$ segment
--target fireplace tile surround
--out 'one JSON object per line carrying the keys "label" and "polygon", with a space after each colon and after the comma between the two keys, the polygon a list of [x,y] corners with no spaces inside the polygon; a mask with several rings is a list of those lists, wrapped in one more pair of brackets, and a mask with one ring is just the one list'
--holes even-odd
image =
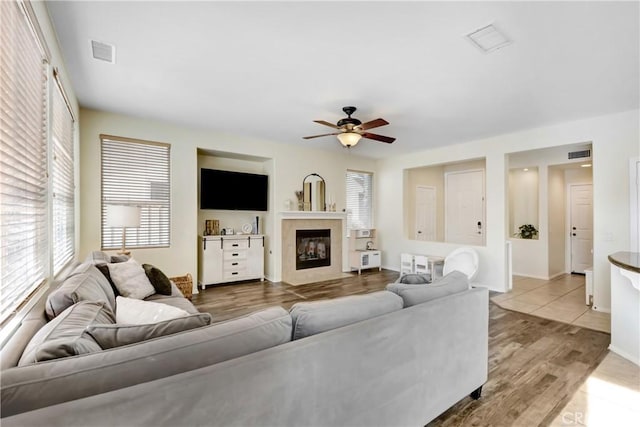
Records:
{"label": "fireplace tile surround", "polygon": [[[346,213],[338,212],[315,212],[287,211],[280,214],[282,224],[282,281],[292,285],[298,285],[348,276],[348,243],[346,237]],[[331,238],[330,265],[312,268],[296,269],[296,263],[298,252],[296,237],[296,230],[320,230],[318,229],[329,230]]]}

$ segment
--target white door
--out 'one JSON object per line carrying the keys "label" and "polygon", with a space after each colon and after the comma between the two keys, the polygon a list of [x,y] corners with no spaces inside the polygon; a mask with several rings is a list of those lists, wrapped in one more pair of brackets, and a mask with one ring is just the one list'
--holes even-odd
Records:
{"label": "white door", "polygon": [[445,242],[473,245],[483,245],[485,230],[484,207],[484,170],[453,172],[445,174]]}
{"label": "white door", "polygon": [[436,241],[436,191],[435,187],[423,186],[417,186],[415,198],[416,202],[415,235],[415,240],[432,241]]}
{"label": "white door", "polygon": [[593,230],[592,186],[592,184],[570,185],[570,199],[571,267],[572,272],[584,274],[584,270],[592,266]]}

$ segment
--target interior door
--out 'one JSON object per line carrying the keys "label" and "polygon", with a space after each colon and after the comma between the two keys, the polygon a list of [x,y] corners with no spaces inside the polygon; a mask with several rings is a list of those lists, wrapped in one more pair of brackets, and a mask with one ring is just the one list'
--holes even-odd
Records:
{"label": "interior door", "polygon": [[445,234],[446,242],[473,245],[484,245],[485,225],[484,210],[484,171],[480,170],[453,172],[445,174]]}
{"label": "interior door", "polygon": [[570,205],[571,249],[571,272],[584,274],[584,270],[592,266],[593,230],[592,184],[570,185]]}
{"label": "interior door", "polygon": [[415,235],[415,240],[430,241],[436,241],[436,191],[435,187],[425,186],[417,186],[415,198],[416,202]]}

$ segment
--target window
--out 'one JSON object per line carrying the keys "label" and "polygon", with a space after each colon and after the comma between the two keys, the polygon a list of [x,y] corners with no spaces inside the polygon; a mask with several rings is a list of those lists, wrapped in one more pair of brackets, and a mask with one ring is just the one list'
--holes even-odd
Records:
{"label": "window", "polygon": [[101,135],[102,201],[102,249],[117,249],[122,247],[122,228],[107,226],[106,218],[107,206],[112,205],[138,206],[141,210],[140,227],[126,229],[126,248],[157,247],[168,247],[170,243],[170,145],[105,135]]}
{"label": "window", "polygon": [[47,51],[36,36],[37,32],[26,5],[21,2],[10,2],[2,1],[0,5],[2,28],[0,32],[0,81],[1,85],[0,108],[1,131],[0,136],[1,167],[0,172],[0,249],[1,253],[0,270],[0,289],[2,296],[0,303],[0,323],[10,317],[20,305],[49,276],[48,249],[47,155]]}
{"label": "window", "polygon": [[57,77],[57,72],[53,72],[57,83],[53,91],[51,104],[52,114],[51,132],[52,140],[52,160],[51,164],[52,178],[52,227],[53,249],[53,274],[57,274],[73,257],[75,253],[75,234],[74,203],[75,195],[74,172],[74,118],[68,105],[64,91]]}
{"label": "window", "polygon": [[373,203],[372,199],[373,185],[373,174],[367,172],[347,171],[346,176],[346,192],[347,224],[347,230],[366,228],[373,228]]}

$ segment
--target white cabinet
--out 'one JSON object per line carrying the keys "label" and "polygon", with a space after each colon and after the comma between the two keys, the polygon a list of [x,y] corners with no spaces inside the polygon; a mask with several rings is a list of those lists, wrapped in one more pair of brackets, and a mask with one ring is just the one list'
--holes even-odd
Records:
{"label": "white cabinet", "polygon": [[236,235],[234,236],[199,236],[199,256],[198,283],[204,289],[206,285],[256,279],[264,280],[264,235]]}
{"label": "white cabinet", "polygon": [[357,250],[350,253],[350,265],[352,269],[357,269],[360,275],[362,269],[375,268],[381,269],[381,251],[377,250]]}
{"label": "white cabinet", "polygon": [[359,275],[362,269],[375,268],[381,269],[381,251],[377,248],[376,229],[350,229],[349,246],[349,254],[350,268],[358,270]]}

